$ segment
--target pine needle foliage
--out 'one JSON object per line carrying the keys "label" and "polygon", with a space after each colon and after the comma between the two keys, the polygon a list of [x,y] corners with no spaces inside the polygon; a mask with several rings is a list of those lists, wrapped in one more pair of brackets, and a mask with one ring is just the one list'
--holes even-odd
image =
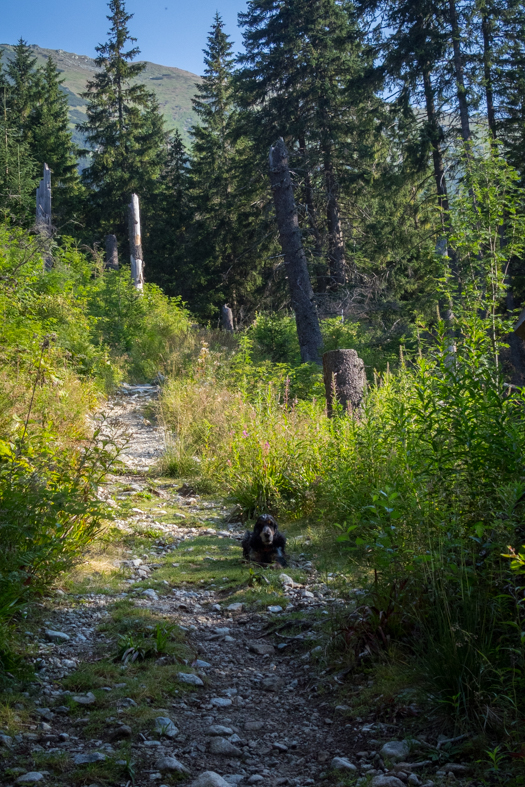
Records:
{"label": "pine needle foliage", "polygon": [[144,71],[145,64],[132,62],[141,51],[133,44],[137,41],[129,32],[128,24],[133,15],[126,12],[124,0],[110,0],[108,19],[111,23],[108,41],[96,48],[98,54],[95,62],[100,70],[88,83],[84,98],[88,101],[86,122],[78,126],[84,134],[89,148],[89,165],[83,173],[84,184],[91,190],[88,221],[93,228],[103,233],[110,232],[126,237],[126,207],[133,192],[146,196],[162,170],[165,136],[163,119],[155,95],[135,79]]}

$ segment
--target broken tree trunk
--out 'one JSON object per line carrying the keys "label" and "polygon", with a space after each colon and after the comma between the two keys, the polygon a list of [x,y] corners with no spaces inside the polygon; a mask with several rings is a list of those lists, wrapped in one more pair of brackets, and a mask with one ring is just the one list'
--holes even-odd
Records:
{"label": "broken tree trunk", "polygon": [[131,201],[129,207],[129,234],[130,252],[132,281],[136,290],[142,293],[144,282],[144,267],[143,254],[141,242],[141,232],[139,199],[136,194],[132,194]]}
{"label": "broken tree trunk", "polygon": [[317,312],[313,298],[313,291],[309,277],[306,258],[302,244],[301,234],[293,191],[293,187],[288,164],[288,153],[282,137],[270,149],[269,161],[270,165],[270,177],[282,250],[284,257],[292,306],[294,311],[302,361],[320,363],[319,352],[322,346],[322,339]]}
{"label": "broken tree trunk", "polygon": [[326,396],[328,417],[332,417],[334,412],[334,400],[342,406],[344,412],[356,410],[360,406],[366,392],[367,382],[364,362],[353,349],[343,349],[323,353],[323,372]]}
{"label": "broken tree trunk", "polygon": [[232,333],[234,332],[234,326],[233,313],[231,308],[227,304],[222,307],[222,328],[226,331]]}
{"label": "broken tree trunk", "polygon": [[105,262],[106,268],[114,270],[119,270],[118,249],[116,235],[110,234],[106,236],[105,241],[106,257]]}
{"label": "broken tree trunk", "polygon": [[44,258],[44,270],[51,270],[53,262],[52,257],[49,251],[49,243],[47,242],[52,236],[52,226],[51,211],[52,205],[51,182],[51,171],[46,163],[44,164],[43,177],[38,186],[36,194],[36,223],[37,229],[43,241],[45,249]]}

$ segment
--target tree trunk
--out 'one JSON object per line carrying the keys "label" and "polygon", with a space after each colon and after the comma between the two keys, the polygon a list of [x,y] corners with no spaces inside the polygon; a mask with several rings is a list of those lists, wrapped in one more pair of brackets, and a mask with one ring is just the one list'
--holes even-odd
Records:
{"label": "tree trunk", "polygon": [[484,78],[488,125],[492,139],[496,139],[496,125],[493,90],[492,72],[491,68],[492,64],[492,39],[491,34],[492,32],[490,19],[486,13],[482,18],[483,55]]}
{"label": "tree trunk", "polygon": [[365,368],[363,360],[359,358],[356,351],[352,349],[342,349],[328,352],[323,354],[323,372],[327,404],[328,417],[332,417],[334,410],[334,398],[342,407],[344,412],[356,410],[360,406],[366,391],[367,383]]}
{"label": "tree trunk", "polygon": [[43,177],[38,186],[36,194],[36,226],[45,246],[44,257],[44,271],[48,271],[52,268],[53,262],[49,249],[48,239],[52,238],[52,202],[51,179],[51,171],[46,163],[44,164]]}
{"label": "tree trunk", "polygon": [[328,270],[323,258],[323,245],[321,236],[318,225],[317,214],[314,198],[314,192],[307,160],[306,145],[304,138],[299,138],[299,152],[304,163],[303,171],[304,173],[304,187],[305,203],[308,216],[308,221],[314,241],[314,272],[317,283],[317,291],[323,293],[327,291],[328,275]]}
{"label": "tree trunk", "polygon": [[441,131],[435,108],[434,96],[430,73],[428,66],[423,66],[422,71],[427,119],[431,134],[433,167],[439,206],[441,210],[441,218],[443,230],[447,243],[447,252],[451,262],[451,268],[459,286],[460,280],[456,252],[450,247],[449,240],[452,230],[447,188],[443,158],[440,141],[441,137]]}
{"label": "tree trunk", "polygon": [[288,153],[282,137],[278,142],[270,148],[269,161],[270,167],[269,172],[275,207],[281,245],[284,257],[292,306],[295,314],[297,331],[302,361],[320,363],[319,352],[322,346],[322,340],[317,312],[313,298],[313,291],[309,277],[306,258],[302,244],[301,235],[288,162]]}
{"label": "tree trunk", "polygon": [[[521,386],[524,382],[524,373],[522,353],[522,340],[525,339],[525,309],[520,315],[517,324],[514,329],[509,335],[510,361],[513,368],[512,383]],[[512,312],[515,306],[513,294],[510,279],[506,295],[506,308],[508,312]]]}
{"label": "tree trunk", "polygon": [[458,103],[460,115],[461,131],[463,141],[468,143],[471,138],[469,119],[469,113],[464,75],[463,60],[461,50],[461,39],[456,4],[456,0],[449,0],[449,6],[450,20],[452,35],[453,53],[454,73],[456,84]]}
{"label": "tree trunk", "polygon": [[136,194],[132,194],[131,201],[129,207],[129,236],[132,280],[136,290],[142,293],[144,282],[144,268],[143,255],[141,241],[141,233],[139,199]]}
{"label": "tree trunk", "polygon": [[426,112],[428,124],[431,132],[433,165],[434,175],[439,204],[442,211],[442,215],[444,224],[449,223],[449,206],[447,189],[443,159],[440,142],[441,132],[435,108],[434,96],[430,74],[428,67],[423,67],[422,71],[424,88]]}
{"label": "tree trunk", "polygon": [[346,282],[346,275],[344,241],[340,213],[338,197],[338,190],[330,154],[325,154],[324,169],[327,198],[327,221],[329,237],[329,265],[332,280],[336,286],[343,286]]}
{"label": "tree trunk", "polygon": [[226,331],[232,333],[234,332],[234,326],[233,313],[231,309],[227,304],[222,307],[222,328]]}
{"label": "tree trunk", "polygon": [[106,236],[105,241],[106,257],[105,262],[106,268],[114,270],[119,270],[118,249],[116,235],[110,234]]}

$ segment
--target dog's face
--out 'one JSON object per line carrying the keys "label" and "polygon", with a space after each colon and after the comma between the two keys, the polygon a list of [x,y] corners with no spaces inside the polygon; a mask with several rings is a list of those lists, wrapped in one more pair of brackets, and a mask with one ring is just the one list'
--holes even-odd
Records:
{"label": "dog's face", "polygon": [[261,515],[256,522],[254,530],[255,534],[259,536],[261,540],[266,546],[270,546],[273,542],[275,534],[278,528],[276,520],[270,515]]}

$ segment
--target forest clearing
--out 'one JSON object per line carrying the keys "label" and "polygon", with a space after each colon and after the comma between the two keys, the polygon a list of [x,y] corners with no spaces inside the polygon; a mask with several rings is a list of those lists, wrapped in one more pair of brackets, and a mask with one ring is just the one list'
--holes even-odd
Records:
{"label": "forest clearing", "polygon": [[[321,0],[250,0],[238,17],[244,45],[236,55],[219,13],[214,17],[193,102],[193,126],[169,130],[154,92],[149,89],[124,0],[110,0],[108,41],[97,46],[83,95],[85,113],[73,136],[67,92],[53,56],[40,67],[25,40],[7,48],[0,75],[3,98],[0,176],[0,787],[41,783],[43,787],[288,786],[364,787],[525,785],[525,389],[524,19],[521,4]],[[242,541],[261,516],[286,537],[268,548],[269,565]]]}

